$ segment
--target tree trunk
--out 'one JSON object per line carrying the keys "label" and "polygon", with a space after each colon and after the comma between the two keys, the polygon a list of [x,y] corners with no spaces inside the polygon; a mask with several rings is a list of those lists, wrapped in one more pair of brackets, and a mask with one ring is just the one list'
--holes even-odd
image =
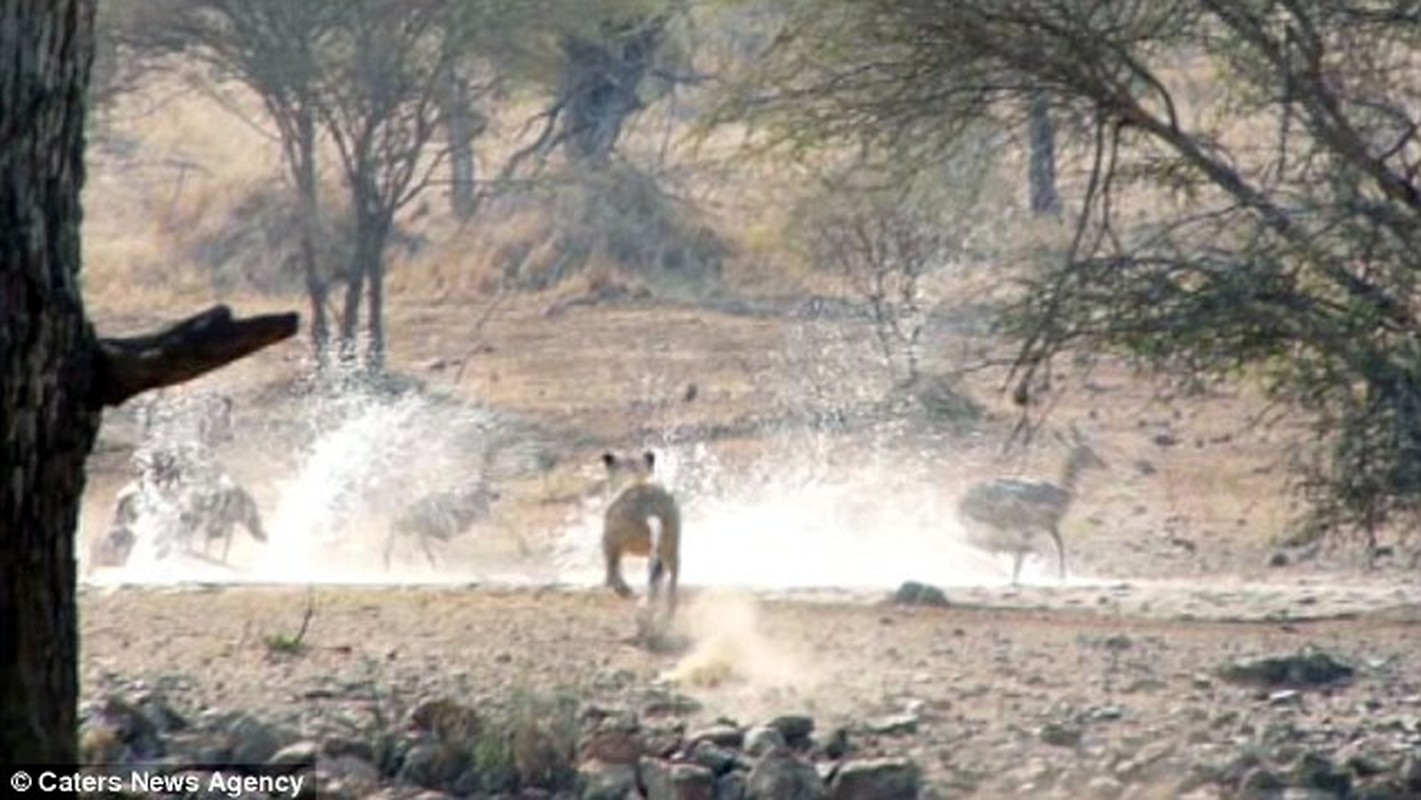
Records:
{"label": "tree trunk", "polygon": [[447,133],[451,187],[450,201],[452,211],[460,221],[468,221],[477,209],[474,188],[475,166],[472,143],[475,136],[475,123],[467,88],[453,69],[446,71],[443,78],[444,86],[440,94]]}
{"label": "tree trunk", "polygon": [[220,306],[159,335],[123,340],[98,340],[86,318],[79,288],[81,192],[84,175],[84,105],[94,44],[94,0],[6,0],[0,20],[0,175],[0,372],[0,562],[0,765],[34,764],[59,765],[77,762],[78,651],[74,541],[85,478],[85,462],[97,436],[102,406],[116,405],[142,391],[181,382],[296,332],[294,314],[237,322]]}
{"label": "tree trunk", "polygon": [[301,270],[306,278],[306,296],[311,308],[311,353],[315,358],[315,368],[322,372],[330,361],[331,333],[330,323],[325,319],[325,298],[330,291],[330,285],[323,275],[315,256],[320,218],[320,202],[315,184],[315,120],[308,104],[297,112],[296,133],[296,161],[290,168],[296,177],[297,208],[300,215],[300,248]]}
{"label": "tree trunk", "polygon": [[310,330],[313,352],[317,369],[323,371],[328,363],[330,335],[325,306],[328,292],[328,282],[320,271],[317,259],[317,235],[319,215],[318,191],[315,170],[315,122],[308,104],[298,112],[296,162],[291,167],[294,172],[301,218],[299,228],[299,254],[302,264],[311,316]]}
{"label": "tree trunk", "polygon": [[352,259],[346,270],[346,282],[343,313],[340,322],[340,332],[339,357],[346,366],[353,365],[359,358],[359,322],[367,269],[367,261],[361,241],[360,224],[357,220],[356,231],[357,242],[353,252]]}
{"label": "tree trunk", "polygon": [[1061,212],[1061,202],[1056,185],[1055,151],[1054,144],[1054,124],[1051,118],[1048,98],[1044,92],[1036,91],[1031,98],[1029,113],[1029,179],[1030,207],[1033,215],[1058,217]]}
{"label": "tree trunk", "polygon": [[383,326],[383,287],[384,267],[383,254],[390,227],[382,221],[373,220],[369,222],[373,227],[368,236],[367,276],[369,284],[368,305],[368,317],[369,337],[366,361],[366,370],[373,375],[378,375],[383,371],[385,360],[385,340]]}
{"label": "tree trunk", "polygon": [[353,365],[360,359],[359,336],[359,313],[368,288],[367,337],[363,366],[373,374],[383,369],[384,351],[383,308],[383,255],[391,223],[386,220],[388,216],[367,196],[354,198],[355,205],[366,210],[357,212],[355,224],[355,243],[345,299],[345,309],[342,324],[342,358]]}
{"label": "tree trunk", "polygon": [[99,426],[99,411],[87,405],[93,333],[85,319],[78,286],[80,195],[83,180],[84,100],[93,45],[94,4],[89,0],[26,0],[7,3],[0,33],[0,174],[0,315],[0,440],[3,444],[4,480],[0,482],[0,764],[73,762],[76,757],[77,655],[74,537],[86,460]]}

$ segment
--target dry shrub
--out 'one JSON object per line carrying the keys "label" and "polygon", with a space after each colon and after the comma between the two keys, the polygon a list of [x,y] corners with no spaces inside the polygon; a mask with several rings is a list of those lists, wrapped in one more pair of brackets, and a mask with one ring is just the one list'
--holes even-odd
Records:
{"label": "dry shrub", "polygon": [[[250,186],[236,198],[220,217],[212,214],[186,247],[186,258],[197,264],[219,292],[247,289],[266,294],[288,294],[305,290],[305,278],[300,258],[300,225],[299,204],[294,192],[285,184],[264,182]],[[318,217],[315,248],[318,274],[328,283],[338,282],[353,256],[354,232],[340,185],[326,187]],[[420,247],[422,240],[397,223],[390,236],[386,265]]]}
{"label": "dry shrub", "polygon": [[730,249],[693,206],[667,193],[654,177],[624,163],[601,169],[565,173],[554,182],[504,197],[490,207],[483,229],[489,234],[489,263],[507,286],[538,290],[550,288],[597,265],[624,274],[662,294],[696,294],[718,285]]}

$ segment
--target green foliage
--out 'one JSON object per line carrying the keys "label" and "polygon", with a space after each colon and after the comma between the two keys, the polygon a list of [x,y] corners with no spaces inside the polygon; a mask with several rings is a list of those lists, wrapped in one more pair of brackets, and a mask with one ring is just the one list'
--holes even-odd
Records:
{"label": "green foliage", "polygon": [[269,654],[275,656],[296,656],[306,653],[305,639],[315,612],[315,603],[314,590],[308,590],[306,603],[299,628],[293,633],[279,632],[265,636],[263,642]]}

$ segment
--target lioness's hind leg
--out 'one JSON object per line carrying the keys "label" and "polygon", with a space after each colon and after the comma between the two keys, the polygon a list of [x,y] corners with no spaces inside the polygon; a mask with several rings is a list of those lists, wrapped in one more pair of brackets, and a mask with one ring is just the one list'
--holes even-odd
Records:
{"label": "lioness's hind leg", "polygon": [[648,605],[654,607],[660,594],[661,584],[666,572],[665,566],[661,557],[653,554],[649,560],[648,583]]}
{"label": "lioness's hind leg", "polygon": [[620,548],[609,538],[604,541],[604,553],[606,569],[605,585],[610,588],[619,596],[623,598],[629,598],[633,595],[630,587],[622,577],[620,568],[621,554]]}
{"label": "lioness's hind leg", "polygon": [[677,609],[678,599],[679,558],[675,558],[670,560],[668,567],[667,588],[667,594],[668,618],[674,618]]}

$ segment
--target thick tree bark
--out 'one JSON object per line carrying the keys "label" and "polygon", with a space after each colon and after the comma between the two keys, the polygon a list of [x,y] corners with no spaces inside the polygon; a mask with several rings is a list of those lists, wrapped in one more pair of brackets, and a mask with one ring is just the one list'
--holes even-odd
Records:
{"label": "thick tree bark", "polygon": [[103,404],[118,402],[138,391],[185,380],[296,331],[294,314],[240,323],[222,308],[207,312],[155,337],[100,341],[86,320],[79,288],[81,191],[83,181],[84,105],[94,44],[94,0],[0,0],[0,193],[0,465],[0,714],[0,765],[73,763],[77,758],[76,721],[78,682],[74,536],[84,484],[84,464],[96,438]]}
{"label": "thick tree bark", "polygon": [[0,431],[4,479],[0,481],[0,713],[0,763],[61,763],[74,761],[77,685],[74,534],[86,460],[99,427],[99,409],[86,401],[93,377],[88,356],[95,341],[80,304],[76,271],[80,259],[79,194],[83,179],[84,99],[93,43],[94,4],[84,0],[5,0],[0,9],[0,175],[0,307]]}

